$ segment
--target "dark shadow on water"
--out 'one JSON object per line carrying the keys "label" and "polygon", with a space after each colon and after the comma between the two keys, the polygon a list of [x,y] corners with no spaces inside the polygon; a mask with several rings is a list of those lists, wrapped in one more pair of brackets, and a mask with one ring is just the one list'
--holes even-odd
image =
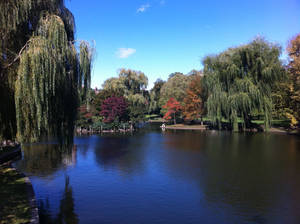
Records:
{"label": "dark shadow on water", "polygon": [[76,145],[65,146],[63,147],[57,144],[48,144],[37,144],[22,146],[23,158],[22,160],[16,163],[17,168],[21,170],[30,176],[34,176],[47,177],[53,175],[55,172],[68,166],[75,165],[77,160],[77,149]]}
{"label": "dark shadow on water", "polygon": [[110,137],[102,137],[97,143],[94,150],[96,157],[96,161],[100,164],[105,166],[109,166],[110,164],[114,163],[114,161],[126,155],[129,151],[130,139],[127,137],[112,137],[108,136]]}
{"label": "dark shadow on water", "polygon": [[[251,223],[270,223],[271,220],[276,223],[279,222],[269,217],[266,219],[267,214],[281,215],[282,219],[288,223],[299,223],[300,217],[295,216],[295,210],[300,208],[297,204],[300,200],[300,169],[299,138],[292,138],[286,135],[254,134],[235,134],[223,132],[204,133],[188,132],[170,132],[165,134],[165,148],[169,151],[166,157],[166,165],[172,175],[181,177],[198,184],[199,188],[204,194],[204,199],[200,200],[213,206],[217,206],[224,209],[226,208],[235,210],[236,217],[243,216]],[[286,210],[281,209],[284,203]],[[286,185],[277,183],[287,183]],[[229,223],[236,222],[231,220]]]}
{"label": "dark shadow on water", "polygon": [[142,173],[146,166],[145,162],[145,152],[142,145],[147,144],[147,139],[143,139],[143,134],[138,135],[118,135],[110,136],[112,135],[101,136],[96,142],[93,147],[94,147],[95,160],[99,166],[108,169],[116,169],[120,171],[124,174]]}
{"label": "dark shadow on water", "polygon": [[61,199],[59,205],[59,212],[56,217],[52,217],[52,216],[49,210],[50,210],[49,200],[47,198],[44,202],[43,200],[38,201],[39,212],[40,222],[42,224],[78,224],[79,220],[77,215],[74,210],[75,203],[74,202],[72,187],[70,185],[70,181],[69,176],[65,176],[65,188]]}

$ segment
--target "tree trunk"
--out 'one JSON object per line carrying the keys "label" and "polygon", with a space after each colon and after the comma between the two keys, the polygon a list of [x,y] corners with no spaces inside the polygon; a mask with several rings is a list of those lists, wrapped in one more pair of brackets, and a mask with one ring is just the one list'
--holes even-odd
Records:
{"label": "tree trunk", "polygon": [[238,123],[237,118],[234,118],[233,121],[233,132],[238,132],[239,131],[238,128]]}
{"label": "tree trunk", "polygon": [[265,128],[265,130],[263,131],[268,132],[270,127],[269,122],[270,124],[268,116],[265,116],[264,122]]}
{"label": "tree trunk", "polygon": [[176,117],[175,116],[176,116],[174,112],[174,124],[175,126],[176,124]]}
{"label": "tree trunk", "polygon": [[221,130],[221,120],[219,119],[217,119],[218,130]]}
{"label": "tree trunk", "polygon": [[232,126],[233,125],[232,129],[233,127],[233,132],[238,132],[239,131],[238,124],[237,114],[235,110],[233,113],[233,117],[232,115],[233,119],[232,122],[233,122]]}

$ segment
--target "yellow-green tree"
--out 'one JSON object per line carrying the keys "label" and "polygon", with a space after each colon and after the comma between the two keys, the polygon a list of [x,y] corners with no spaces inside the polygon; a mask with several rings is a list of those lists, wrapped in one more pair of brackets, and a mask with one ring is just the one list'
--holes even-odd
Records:
{"label": "yellow-green tree", "polygon": [[290,116],[293,125],[296,125],[300,120],[300,35],[299,33],[296,37],[291,40],[288,46],[287,50],[289,55],[290,61],[288,67],[288,71],[290,79],[290,87],[289,85],[291,95],[290,98],[290,107],[293,111],[287,116]]}
{"label": "yellow-green tree", "polygon": [[182,104],[185,96],[186,90],[188,88],[190,81],[190,77],[181,73],[175,72],[177,73],[172,73],[169,77],[169,79],[165,82],[161,88],[160,93],[159,105],[162,109],[161,113],[165,115],[165,109],[161,106],[165,105],[170,98],[174,98],[174,99]]}

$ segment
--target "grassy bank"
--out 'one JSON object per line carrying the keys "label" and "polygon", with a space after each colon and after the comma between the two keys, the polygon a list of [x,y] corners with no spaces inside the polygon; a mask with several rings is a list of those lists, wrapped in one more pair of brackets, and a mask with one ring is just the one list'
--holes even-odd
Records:
{"label": "grassy bank", "polygon": [[183,130],[206,130],[206,126],[204,125],[187,125],[181,124],[178,124],[174,125],[168,125],[167,124],[166,129]]}
{"label": "grassy bank", "polygon": [[29,223],[31,219],[31,209],[28,197],[27,190],[27,185],[25,179],[25,177],[12,168],[7,166],[2,166],[0,169],[0,224],[14,224]]}

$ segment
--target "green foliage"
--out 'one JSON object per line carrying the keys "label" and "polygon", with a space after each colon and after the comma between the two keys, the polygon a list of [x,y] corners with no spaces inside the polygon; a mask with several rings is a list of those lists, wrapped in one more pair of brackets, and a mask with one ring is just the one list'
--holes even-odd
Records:
{"label": "green foliage", "polygon": [[[21,56],[18,72],[18,77],[15,86],[15,97],[18,137],[22,141],[37,141],[43,137],[52,136],[62,136],[72,134],[76,112],[77,103],[76,84],[72,80],[76,79],[76,51],[69,46],[63,21],[58,16],[52,15],[46,15],[40,19],[37,35],[33,37],[29,40],[29,44]],[[71,64],[67,68],[66,64]]]}
{"label": "green foliage", "polygon": [[258,38],[253,41],[249,44],[239,47],[229,49],[216,56],[209,56],[204,59],[204,83],[208,96],[207,104],[208,112],[208,116],[212,118],[217,123],[220,129],[220,124],[222,117],[229,120],[235,132],[237,128],[237,120],[240,116],[244,121],[244,127],[250,127],[253,113],[263,113],[265,120],[265,126],[267,130],[269,126],[271,118],[273,105],[271,95],[273,86],[275,82],[281,79],[285,71],[279,59],[281,51],[280,47],[269,43],[262,39]]}
{"label": "green foliage", "polygon": [[281,119],[287,119],[288,114],[293,114],[293,112],[290,106],[290,99],[292,94],[291,91],[290,86],[291,80],[287,77],[289,76],[285,76],[285,78],[275,83],[274,87],[272,89],[272,101],[274,105],[272,114],[274,118]]}
{"label": "green foliage", "polygon": [[154,87],[151,89],[150,94],[150,102],[148,112],[149,114],[153,113],[154,114],[159,114],[160,110],[161,109],[159,105],[160,95],[160,91],[162,87],[165,83],[166,82],[160,79],[157,79],[155,83],[154,82]]}
{"label": "green foliage", "polygon": [[[90,110],[91,90],[90,88],[91,84],[91,78],[92,62],[94,54],[94,48],[91,47],[87,42],[83,41],[81,41],[80,46],[80,55],[79,60],[80,64],[79,68],[79,90],[81,98],[81,100],[86,100],[87,107],[88,111]],[[83,89],[82,91],[82,87],[83,85]]]}
{"label": "green foliage", "polygon": [[[165,84],[161,87],[160,94],[159,104],[160,108],[167,103],[167,101],[171,98],[173,98],[181,103],[183,103],[186,91],[190,82],[190,77],[182,74],[183,73],[174,73],[169,76],[169,78]],[[162,114],[166,114],[164,110],[161,110]]]}
{"label": "green foliage", "polygon": [[292,126],[300,125],[300,34],[297,35],[297,36],[290,41],[287,49],[289,56],[288,73],[290,79],[289,90],[290,96],[289,105],[290,110],[291,108],[291,113],[287,115],[290,118]]}
{"label": "green foliage", "polygon": [[130,95],[128,96],[129,108],[129,115],[130,121],[134,123],[138,123],[140,121],[144,121],[145,119],[145,115],[147,112],[147,108],[145,104],[145,99],[143,95],[136,94],[134,95]]}
{"label": "green foliage", "polygon": [[66,9],[62,0],[43,1],[39,0],[27,0],[21,1],[10,0],[1,2],[0,29],[1,44],[0,48],[1,54],[0,64],[1,92],[7,92],[0,96],[0,104],[7,103],[6,109],[0,109],[0,121],[4,123],[4,127],[0,129],[0,136],[6,138],[14,138],[17,129],[17,136],[19,140],[28,142],[37,141],[50,136],[65,139],[72,137],[78,102],[78,89],[83,84],[78,81],[84,78],[84,94],[89,95],[86,90],[90,88],[90,78],[92,54],[86,43],[81,43],[79,58],[74,45],[74,19],[72,14]]}
{"label": "green foliage", "polygon": [[[121,69],[119,73],[119,78],[111,78],[105,81],[101,93],[109,96],[123,96],[127,100],[129,109],[129,117],[132,122],[136,123],[145,119],[145,115],[148,111],[149,97],[145,89],[148,83],[148,80],[144,73],[137,71],[131,70]],[[103,101],[102,96],[99,96],[99,101]]]}

